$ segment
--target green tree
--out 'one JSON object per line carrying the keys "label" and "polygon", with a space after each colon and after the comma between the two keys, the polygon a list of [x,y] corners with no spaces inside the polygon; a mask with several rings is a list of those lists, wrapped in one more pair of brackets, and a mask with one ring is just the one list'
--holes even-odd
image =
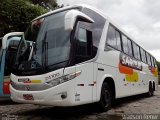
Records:
{"label": "green tree", "polygon": [[57,5],[57,0],[30,0],[32,3],[36,5],[37,4],[45,8],[45,9],[49,9],[52,10],[56,8],[57,8],[58,4]]}
{"label": "green tree", "polygon": [[4,36],[6,33],[14,31],[25,31],[27,27],[31,20],[40,15],[46,12],[46,9],[42,8],[41,6],[32,4],[29,0],[1,0],[0,5],[0,37]]}

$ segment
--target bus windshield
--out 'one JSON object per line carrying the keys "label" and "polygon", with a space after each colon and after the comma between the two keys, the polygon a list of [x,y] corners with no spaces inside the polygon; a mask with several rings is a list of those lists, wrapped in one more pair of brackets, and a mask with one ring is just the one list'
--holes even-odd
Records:
{"label": "bus windshield", "polygon": [[[40,74],[42,72],[49,72],[45,70],[49,70],[51,71],[60,68],[65,67],[66,64],[69,59],[70,49],[71,44],[70,43],[70,32],[65,31],[64,24],[64,19],[66,12],[66,11],[58,13],[52,15],[33,21],[25,33],[25,40],[34,42],[33,43],[33,50],[31,50],[31,59],[28,59],[28,55],[26,55],[26,53],[30,53],[25,51],[22,55],[16,55],[18,56],[16,63],[19,63],[14,68],[18,69],[15,71],[22,71],[14,74],[18,74],[23,75],[22,72],[26,75]],[[19,49],[24,47],[20,46],[24,44],[20,44]],[[40,71],[36,70],[39,69]]]}

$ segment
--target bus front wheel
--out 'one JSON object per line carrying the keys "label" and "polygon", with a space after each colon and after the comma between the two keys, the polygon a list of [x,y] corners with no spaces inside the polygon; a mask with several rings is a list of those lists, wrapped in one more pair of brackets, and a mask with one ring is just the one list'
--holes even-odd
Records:
{"label": "bus front wheel", "polygon": [[102,86],[100,100],[98,104],[100,109],[100,111],[106,111],[111,107],[112,99],[112,95],[113,97],[111,89],[107,82],[104,82]]}

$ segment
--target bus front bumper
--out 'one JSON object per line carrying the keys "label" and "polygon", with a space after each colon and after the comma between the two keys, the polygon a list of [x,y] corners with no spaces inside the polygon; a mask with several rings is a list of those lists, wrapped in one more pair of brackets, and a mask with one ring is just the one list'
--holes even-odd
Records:
{"label": "bus front bumper", "polygon": [[11,99],[16,102],[21,103],[39,104],[44,105],[61,106],[72,106],[76,105],[75,102],[74,94],[74,90],[70,87],[67,85],[63,86],[63,85],[56,86],[42,91],[20,91],[13,88],[12,85],[10,85]]}

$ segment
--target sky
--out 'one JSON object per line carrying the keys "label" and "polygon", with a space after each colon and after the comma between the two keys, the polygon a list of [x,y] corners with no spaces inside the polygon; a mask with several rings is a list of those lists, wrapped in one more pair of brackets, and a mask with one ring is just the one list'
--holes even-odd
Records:
{"label": "sky", "polygon": [[121,28],[125,31],[141,46],[152,54],[159,62],[160,60],[160,12],[159,14],[160,8],[160,0],[57,0],[57,1],[59,5],[64,4],[64,6],[68,5],[81,4],[86,4],[94,7],[99,9],[100,10],[113,21]]}

